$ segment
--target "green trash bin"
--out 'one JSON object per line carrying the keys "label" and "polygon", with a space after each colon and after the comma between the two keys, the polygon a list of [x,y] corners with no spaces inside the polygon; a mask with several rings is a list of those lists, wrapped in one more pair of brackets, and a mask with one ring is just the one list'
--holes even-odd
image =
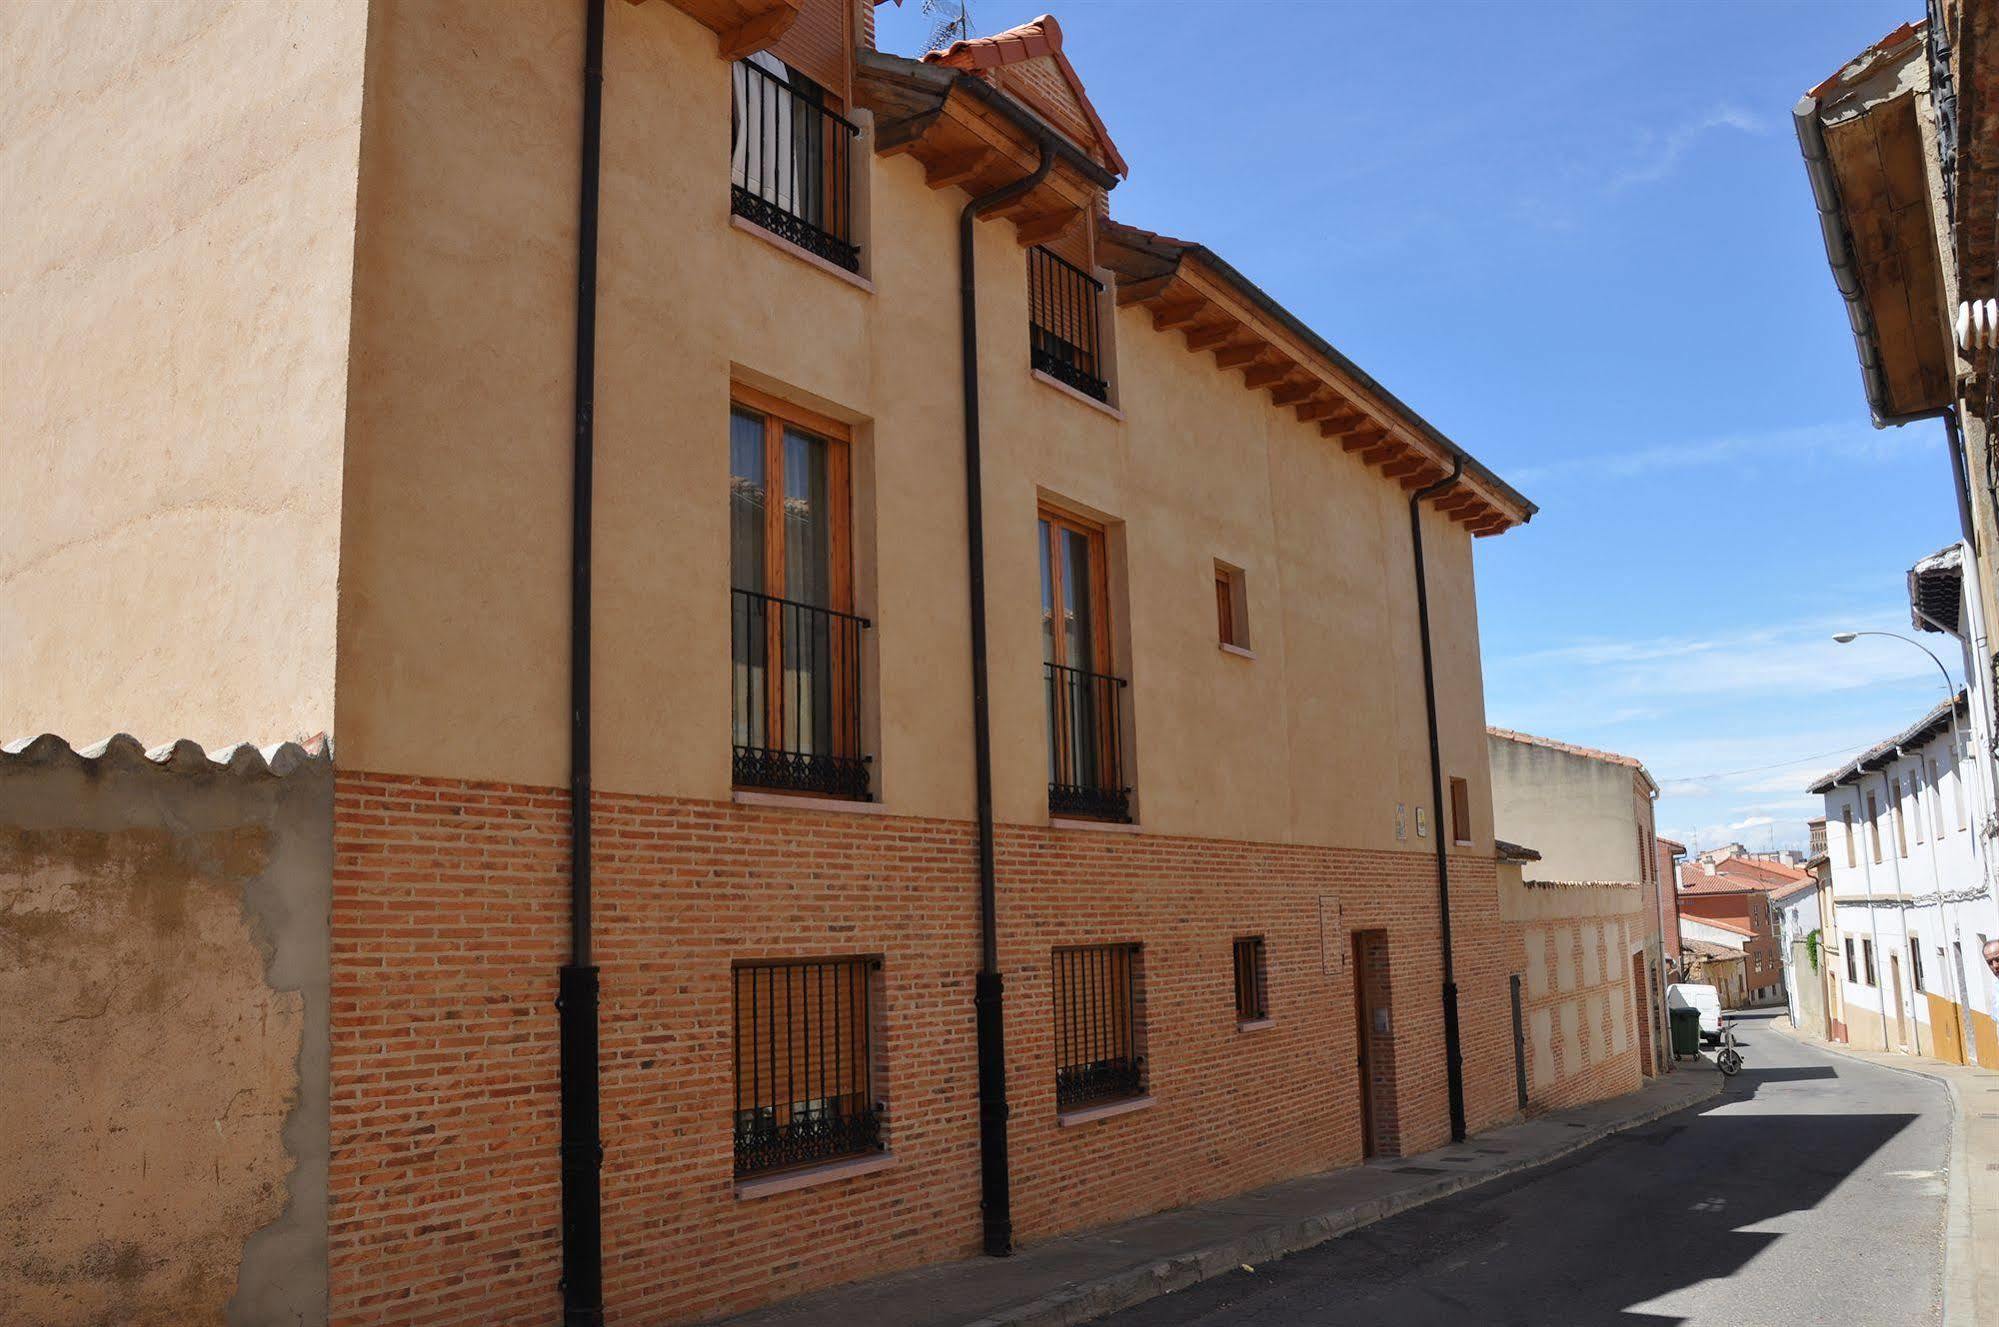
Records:
{"label": "green trash bin", "polygon": [[1701,1015],[1698,1009],[1687,1007],[1674,1007],[1669,1010],[1671,1024],[1672,1048],[1674,1056],[1697,1056],[1700,1050],[1701,1030]]}

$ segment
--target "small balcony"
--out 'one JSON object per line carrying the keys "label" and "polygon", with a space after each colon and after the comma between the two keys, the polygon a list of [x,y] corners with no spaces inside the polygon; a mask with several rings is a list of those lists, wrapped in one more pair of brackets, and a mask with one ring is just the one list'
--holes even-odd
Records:
{"label": "small balcony", "polygon": [[1050,814],[1122,822],[1130,821],[1130,788],[1126,783],[1121,747],[1123,678],[1045,662],[1051,768],[1049,795]]}
{"label": "small balcony", "polygon": [[870,760],[863,752],[861,712],[862,632],[871,627],[867,618],[748,590],[732,590],[732,671],[733,781],[736,787],[867,800],[870,796]]}
{"label": "small balcony", "polygon": [[1043,247],[1028,250],[1032,367],[1099,402],[1109,402],[1098,324],[1103,285],[1087,273]]}
{"label": "small balcony", "polygon": [[852,198],[852,144],[859,127],[827,106],[825,92],[796,71],[778,72],[752,58],[734,65],[732,132],[732,212],[783,240],[849,272],[859,272],[860,249],[854,241]]}

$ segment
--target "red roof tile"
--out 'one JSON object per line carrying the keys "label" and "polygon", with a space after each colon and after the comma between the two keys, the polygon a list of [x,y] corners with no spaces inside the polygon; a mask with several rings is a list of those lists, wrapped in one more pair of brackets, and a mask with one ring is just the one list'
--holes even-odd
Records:
{"label": "red roof tile", "polygon": [[996,34],[953,41],[946,49],[927,52],[921,61],[979,74],[1040,57],[1050,57],[1061,72],[1096,137],[1110,167],[1123,177],[1130,172],[1072,65],[1063,53],[1061,27],[1052,15],[1043,15],[1029,22]]}

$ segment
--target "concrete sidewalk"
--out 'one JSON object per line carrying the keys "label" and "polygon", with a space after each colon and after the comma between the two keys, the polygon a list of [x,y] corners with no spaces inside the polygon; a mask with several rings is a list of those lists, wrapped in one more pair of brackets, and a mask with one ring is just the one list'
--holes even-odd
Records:
{"label": "concrete sidewalk", "polygon": [[1438,1150],[1288,1181],[1259,1190],[1032,1245],[1007,1260],[982,1258],[921,1268],[805,1296],[729,1320],[730,1327],[797,1327],[801,1324],[866,1323],[870,1327],[1070,1327],[1223,1273],[1272,1261],[1440,1197],[1555,1160],[1608,1136],[1709,1100],[1721,1091],[1721,1077],[1706,1060],[1682,1066],[1623,1097],[1535,1117]]}
{"label": "concrete sidewalk", "polygon": [[1772,1027],[1814,1048],[1862,1062],[1941,1081],[1949,1092],[1953,1114],[1948,1168],[1944,1244],[1944,1327],[1972,1327],[1999,1322],[1999,1073],[1976,1067],[1961,1066],[1929,1057],[1861,1050],[1809,1036],[1781,1016],[1769,1021]]}

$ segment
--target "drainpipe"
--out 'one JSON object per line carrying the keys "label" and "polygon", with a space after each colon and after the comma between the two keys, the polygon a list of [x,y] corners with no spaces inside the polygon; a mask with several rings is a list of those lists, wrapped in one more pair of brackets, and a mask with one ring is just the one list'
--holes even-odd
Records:
{"label": "drainpipe", "polygon": [[586,49],[584,68],[575,339],[572,530],[571,674],[571,956],[558,975],[563,1320],[566,1327],[598,1327],[603,1321],[601,1247],[601,1142],[599,1128],[598,971],[591,958],[591,787],[590,764],[591,566],[594,426],[594,352],[599,176],[605,0],[587,0]]}
{"label": "drainpipe", "polygon": [[974,745],[981,938],[981,962],[975,985],[983,1235],[982,1250],[990,1256],[1009,1256],[1012,1250],[1002,976],[998,956],[995,847],[992,789],[980,422],[974,222],[984,213],[1033,191],[1047,177],[1056,159],[1052,136],[1041,136],[1039,165],[1027,177],[966,201],[959,220],[960,297]]}
{"label": "drainpipe", "polygon": [[1452,1140],[1463,1141],[1467,1135],[1457,989],[1454,974],[1450,902],[1448,848],[1442,817],[1444,797],[1432,645],[1421,521],[1421,504],[1454,488],[1461,478],[1465,461],[1461,453],[1455,455],[1450,475],[1412,493],[1409,510],[1426,707],[1433,802],[1432,825],[1436,848],[1443,976],[1442,993],[1449,1112]]}

